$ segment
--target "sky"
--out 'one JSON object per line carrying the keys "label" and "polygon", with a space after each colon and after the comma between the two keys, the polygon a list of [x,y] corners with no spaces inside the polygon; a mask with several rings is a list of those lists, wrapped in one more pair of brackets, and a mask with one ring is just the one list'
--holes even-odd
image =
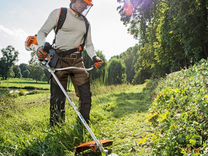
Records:
{"label": "sky", "polygon": [[[29,0],[0,0],[0,49],[5,48],[9,45],[14,45],[15,49],[19,51],[18,64],[23,63],[28,63],[31,57],[29,52],[25,50],[24,45],[24,41],[26,40],[27,36],[36,34],[43,24],[52,10],[62,7],[68,7],[70,0],[37,0],[33,1]],[[116,9],[118,5],[116,0],[94,0],[93,2],[94,4],[87,16],[88,19],[91,25],[92,36],[92,40],[96,51],[101,50],[107,59],[115,55],[117,55],[125,51],[130,47],[135,45],[138,42],[127,31],[127,29],[120,20],[120,15]],[[52,42],[55,33],[51,32],[47,37],[47,41]]]}

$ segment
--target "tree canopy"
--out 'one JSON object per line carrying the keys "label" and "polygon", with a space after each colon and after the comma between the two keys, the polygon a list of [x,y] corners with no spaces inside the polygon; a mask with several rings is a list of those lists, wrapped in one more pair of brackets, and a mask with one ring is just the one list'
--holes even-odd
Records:
{"label": "tree canopy", "polygon": [[196,0],[192,1],[186,0],[147,0],[118,0],[119,4],[118,10],[121,16],[123,23],[128,27],[128,31],[138,39],[139,46],[137,54],[135,57],[137,57],[135,65],[136,75],[135,79],[139,80],[145,73],[146,77],[159,77],[168,73],[179,70],[184,67],[188,67],[199,61],[200,59],[208,57],[208,10],[208,1],[204,0]]}
{"label": "tree canopy", "polygon": [[126,82],[126,72],[125,74],[126,69],[125,65],[120,59],[114,58],[113,59],[109,61],[107,67],[106,66],[105,79],[105,83],[109,85],[114,85],[121,84]]}
{"label": "tree canopy", "polygon": [[12,46],[11,45],[7,46],[6,48],[4,48],[1,50],[2,56],[0,59],[0,75],[1,75],[3,79],[7,79],[8,78],[8,74],[10,69],[14,64],[17,61],[19,52],[15,50],[16,49]]}

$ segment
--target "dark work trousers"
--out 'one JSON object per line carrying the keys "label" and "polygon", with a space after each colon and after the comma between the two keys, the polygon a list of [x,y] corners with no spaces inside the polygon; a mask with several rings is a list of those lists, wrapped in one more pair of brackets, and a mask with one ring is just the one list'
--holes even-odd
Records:
{"label": "dark work trousers", "polygon": [[[67,89],[67,85],[68,77],[70,77],[75,88],[76,94],[79,98],[80,104],[80,109],[79,107],[80,112],[88,124],[90,119],[91,99],[91,93],[90,88],[89,73],[86,71],[82,70],[72,69],[73,70],[56,71],[55,73],[61,83],[65,89],[66,90]],[[52,76],[50,83],[51,98],[50,99],[50,126],[54,126],[58,124],[66,122],[65,121],[65,106],[66,98],[65,96],[53,77]],[[56,68],[71,67],[69,66],[85,68],[84,67],[83,58],[79,55],[74,54],[72,55],[67,55],[63,57],[60,57],[60,58],[57,64]]]}

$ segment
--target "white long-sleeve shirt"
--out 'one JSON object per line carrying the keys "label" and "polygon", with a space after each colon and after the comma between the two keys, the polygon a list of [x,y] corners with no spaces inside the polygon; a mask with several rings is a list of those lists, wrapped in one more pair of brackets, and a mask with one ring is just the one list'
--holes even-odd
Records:
{"label": "white long-sleeve shirt", "polygon": [[[75,48],[79,47],[83,42],[83,37],[86,32],[86,27],[84,19],[82,17],[75,14],[69,9],[68,8],[65,21],[61,29],[59,29],[58,34],[57,32],[55,44],[56,48],[64,51]],[[55,9],[55,10],[51,12],[48,18],[37,34],[38,38],[38,47],[42,46],[45,42],[47,35],[51,32],[52,28],[53,30],[57,25],[60,13],[60,9]],[[90,25],[87,36],[87,38],[85,44],[85,48],[88,54],[91,58],[96,55],[95,52],[91,37],[91,30]]]}

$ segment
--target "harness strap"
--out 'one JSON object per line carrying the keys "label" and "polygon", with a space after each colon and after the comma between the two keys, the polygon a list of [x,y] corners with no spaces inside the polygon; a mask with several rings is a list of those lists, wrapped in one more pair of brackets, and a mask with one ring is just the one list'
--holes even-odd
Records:
{"label": "harness strap", "polygon": [[86,27],[86,34],[85,32],[83,39],[84,37],[83,43],[79,46],[81,47],[80,51],[82,52],[84,49],[85,43],[87,38],[89,27],[89,23],[87,19],[84,15],[81,14],[82,18],[83,17]]}
{"label": "harness strap", "polygon": [[61,8],[60,15],[59,16],[58,23],[56,28],[54,28],[55,32],[55,37],[53,41],[52,46],[55,42],[57,33],[58,33],[59,29],[61,29],[65,21],[67,12],[67,8]]}
{"label": "harness strap", "polygon": [[[86,28],[86,32],[83,37],[83,42],[78,48],[74,48],[66,51],[66,53],[72,53],[77,51],[81,52],[85,49],[84,48],[86,41],[89,28],[89,23],[87,19],[84,15],[80,14],[80,15],[84,20]],[[58,32],[62,27],[65,21],[67,13],[67,8],[61,8],[61,9],[58,21],[57,26],[58,27],[54,28],[55,33],[55,37],[52,44],[53,45],[55,44],[56,36]]]}

